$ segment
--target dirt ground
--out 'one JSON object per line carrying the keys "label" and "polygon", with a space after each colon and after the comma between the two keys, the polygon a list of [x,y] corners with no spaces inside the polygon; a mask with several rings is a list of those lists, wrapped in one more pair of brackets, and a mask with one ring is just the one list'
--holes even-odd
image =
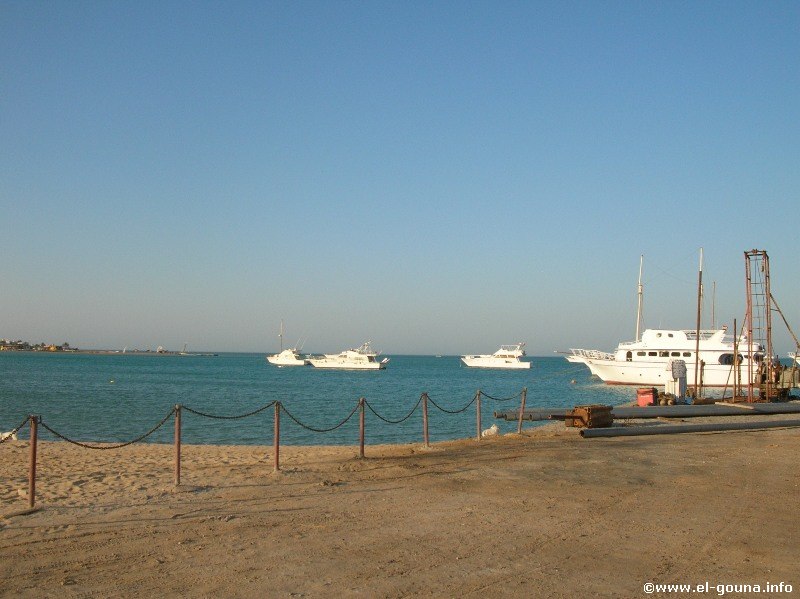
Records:
{"label": "dirt ground", "polygon": [[[798,524],[800,429],[588,439],[558,424],[517,435],[423,445],[367,446],[364,460],[353,447],[282,448],[280,473],[273,473],[271,447],[183,446],[181,487],[173,486],[173,447],[141,444],[113,451],[92,451],[63,443],[40,443],[36,512],[25,514],[29,443],[22,441],[0,444],[0,597],[411,597],[644,597],[644,584],[709,583],[712,596],[717,584],[790,584],[800,594],[800,528]],[[683,596],[674,591],[652,596]]]}

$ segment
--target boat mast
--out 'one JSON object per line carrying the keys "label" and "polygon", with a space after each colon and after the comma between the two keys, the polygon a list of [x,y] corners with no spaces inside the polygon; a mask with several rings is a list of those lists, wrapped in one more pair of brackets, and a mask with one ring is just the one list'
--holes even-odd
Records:
{"label": "boat mast", "polygon": [[283,349],[282,343],[283,335],[283,322],[281,319],[280,324],[279,334],[280,344],[280,350],[282,353]]}
{"label": "boat mast", "polygon": [[637,310],[636,333],[636,341],[640,341],[640,334],[642,315],[643,290],[642,279],[643,255],[640,255],[640,263],[638,283],[638,301]]}
{"label": "boat mast", "polygon": [[716,330],[715,307],[716,285],[715,280],[712,283],[712,311],[711,309],[712,330]]}
{"label": "boat mast", "polygon": [[697,311],[696,332],[695,372],[694,383],[695,398],[699,397],[698,386],[698,381],[700,365],[699,354],[700,337],[701,315],[702,291],[702,280],[703,258],[703,249],[701,246],[700,251],[700,259],[698,277]]}

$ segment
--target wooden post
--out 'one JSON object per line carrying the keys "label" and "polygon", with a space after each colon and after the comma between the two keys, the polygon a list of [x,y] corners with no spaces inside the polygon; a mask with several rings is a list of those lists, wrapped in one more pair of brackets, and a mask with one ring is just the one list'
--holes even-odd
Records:
{"label": "wooden post", "polygon": [[427,406],[428,397],[427,393],[422,393],[422,405],[423,427],[423,439],[425,447],[429,447],[429,439],[428,416],[428,404]]}
{"label": "wooden post", "polygon": [[177,488],[181,483],[181,405],[176,403],[175,410],[175,420],[174,445],[175,453],[174,476],[175,481],[174,483]]}
{"label": "wooden post", "polygon": [[523,388],[521,396],[521,403],[520,410],[518,418],[518,428],[517,433],[521,434],[522,430],[523,414],[525,409],[527,392],[527,388]]}
{"label": "wooden post", "polygon": [[279,472],[280,468],[279,464],[280,442],[280,416],[281,402],[275,402],[274,419],[274,438],[273,442],[274,458],[274,472]]}
{"label": "wooden post", "polygon": [[481,439],[481,392],[479,389],[476,394],[476,418],[477,436],[477,440],[480,441]]}
{"label": "wooden post", "polygon": [[365,457],[365,411],[364,406],[365,398],[361,397],[359,400],[359,405],[360,409],[359,420],[360,438],[359,455],[360,459]]}
{"label": "wooden post", "polygon": [[38,425],[39,416],[34,415],[30,415],[30,436],[29,469],[28,504],[31,509],[35,506],[35,502],[36,470],[37,464]]}

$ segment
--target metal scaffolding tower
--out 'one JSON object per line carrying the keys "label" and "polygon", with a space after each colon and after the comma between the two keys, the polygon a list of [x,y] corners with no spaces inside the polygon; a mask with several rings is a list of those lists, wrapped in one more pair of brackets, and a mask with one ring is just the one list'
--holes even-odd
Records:
{"label": "metal scaffolding tower", "polygon": [[[765,250],[753,250],[745,252],[746,276],[746,303],[745,328],[747,332],[747,352],[748,356],[747,389],[747,401],[770,401],[773,375],[773,363],[770,278],[769,269],[769,258]],[[764,347],[763,358],[760,362],[756,363],[759,346]],[[758,395],[754,392],[758,389]]]}

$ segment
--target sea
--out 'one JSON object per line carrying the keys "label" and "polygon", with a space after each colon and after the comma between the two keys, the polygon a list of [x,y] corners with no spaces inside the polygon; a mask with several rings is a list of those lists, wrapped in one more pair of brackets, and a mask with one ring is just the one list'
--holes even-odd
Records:
{"label": "sea", "polygon": [[[175,422],[169,414],[177,404],[181,406],[181,442],[187,444],[236,445],[269,445],[273,443],[274,411],[271,402],[281,402],[280,443],[294,445],[357,445],[359,441],[358,401],[365,397],[365,444],[422,442],[422,393],[428,394],[430,442],[475,437],[477,428],[476,393],[481,392],[481,428],[497,424],[501,433],[516,432],[517,423],[494,418],[494,412],[519,408],[522,389],[527,389],[526,407],[567,407],[590,404],[618,405],[635,399],[636,388],[608,386],[591,376],[586,366],[569,363],[562,356],[528,357],[533,366],[528,370],[489,370],[463,367],[458,356],[391,356],[387,368],[379,371],[342,371],[301,367],[279,368],[267,363],[264,354],[228,353],[214,355],[0,352],[0,432],[13,430],[31,415],[38,415],[45,427],[39,427],[40,440],[66,439],[86,443],[126,443],[151,432],[140,442],[173,443]],[[28,426],[20,430],[20,438],[27,438]],[[526,420],[524,427],[538,426]]]}

